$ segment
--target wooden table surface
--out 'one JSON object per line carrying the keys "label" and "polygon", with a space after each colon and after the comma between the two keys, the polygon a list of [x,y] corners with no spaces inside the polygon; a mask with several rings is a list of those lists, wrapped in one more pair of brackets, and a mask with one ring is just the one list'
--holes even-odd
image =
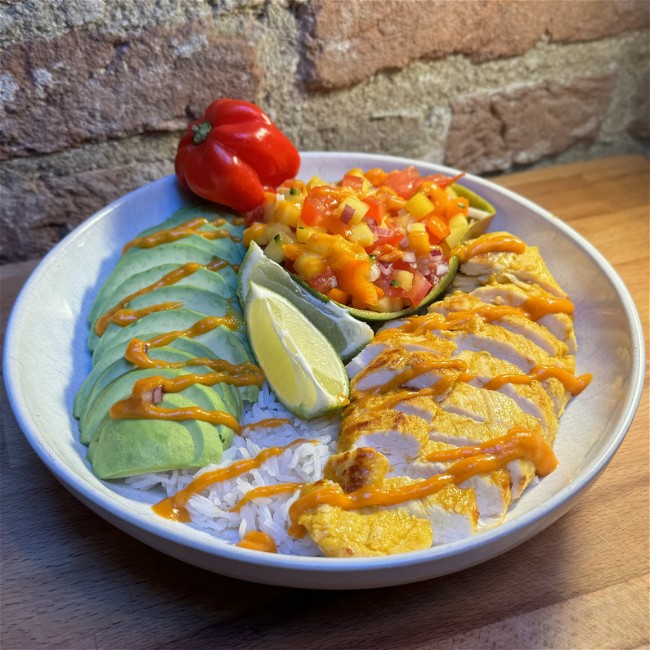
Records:
{"label": "wooden table surface", "polygon": [[[23,648],[99,649],[188,647],[195,648],[377,648],[647,648],[649,636],[648,529],[649,511],[648,396],[645,392],[636,418],[622,446],[603,475],[567,515],[528,542],[490,562],[450,576],[411,585],[363,592],[319,592],[255,585],[211,574],[160,554],[109,525],[71,496],[47,471],[20,432],[2,392],[1,521],[2,540],[0,646],[4,650]],[[529,198],[561,217],[607,255],[633,294],[647,333],[649,269],[649,167],[644,156],[630,155],[519,173],[499,178],[497,182]],[[30,262],[2,266],[2,331],[15,296],[36,263]]]}

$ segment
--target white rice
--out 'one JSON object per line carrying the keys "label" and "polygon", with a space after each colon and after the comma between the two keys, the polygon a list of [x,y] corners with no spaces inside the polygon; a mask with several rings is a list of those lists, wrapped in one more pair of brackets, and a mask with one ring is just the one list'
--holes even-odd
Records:
{"label": "white rice", "polygon": [[175,494],[202,473],[227,466],[238,460],[255,457],[264,447],[285,446],[300,438],[308,442],[295,445],[278,456],[267,459],[261,467],[249,471],[230,480],[216,483],[200,494],[193,495],[186,506],[193,522],[189,525],[209,532],[229,543],[237,543],[248,531],[257,530],[267,533],[274,539],[279,553],[314,556],[322,554],[309,536],[299,540],[288,534],[289,519],[288,512],[290,505],[297,499],[299,491],[251,500],[237,512],[230,511],[250,489],[257,487],[282,483],[308,483],[321,479],[325,462],[335,450],[340,422],[338,415],[306,421],[294,417],[278,402],[266,384],[260,390],[258,401],[246,407],[241,421],[242,425],[252,424],[270,418],[288,418],[290,423],[274,427],[246,429],[243,436],[235,436],[232,446],[224,452],[221,462],[196,471],[178,470],[133,476],[125,479],[130,487],[140,490],[161,490],[161,498]]}

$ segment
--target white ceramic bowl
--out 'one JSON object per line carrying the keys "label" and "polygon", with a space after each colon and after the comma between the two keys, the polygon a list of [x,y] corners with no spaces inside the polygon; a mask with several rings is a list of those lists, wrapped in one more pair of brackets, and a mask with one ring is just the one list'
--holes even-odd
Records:
{"label": "white ceramic bowl", "polygon": [[[641,395],[644,365],[643,336],[638,314],[628,291],[608,262],[581,236],[533,203],[482,179],[467,174],[462,182],[493,204],[498,212],[491,229],[511,231],[539,248],[556,279],[569,294],[576,305],[576,328],[580,347],[577,358],[578,371],[595,374],[590,387],[570,404],[561,421],[555,449],[560,462],[558,469],[524,494],[511,510],[503,526],[463,541],[439,546],[429,550],[381,558],[350,559],[293,557],[255,552],[224,544],[212,536],[154,515],[141,493],[96,479],[85,459],[85,448],[78,441],[77,423],[71,415],[74,396],[90,368],[90,358],[86,348],[88,311],[94,295],[118,259],[122,244],[145,228],[163,220],[187,200],[171,176],[149,184],[112,203],[77,228],[42,261],[21,292],[11,316],[5,341],[4,370],[10,401],[23,432],[46,466],[78,499],[109,522],[150,546],[191,564],[224,575],[262,583],[306,588],[353,589],[403,584],[451,573],[487,560],[527,540],[560,517],[607,466],[631,423]],[[315,174],[336,181],[350,167],[396,169],[412,163],[425,173],[438,172],[453,174],[457,171],[411,160],[375,155],[343,153],[303,153],[300,176],[306,180]]]}

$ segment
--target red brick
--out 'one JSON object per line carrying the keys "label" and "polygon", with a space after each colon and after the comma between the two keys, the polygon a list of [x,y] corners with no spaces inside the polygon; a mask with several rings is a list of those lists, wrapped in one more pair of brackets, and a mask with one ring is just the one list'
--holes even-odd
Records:
{"label": "red brick", "polygon": [[508,92],[459,97],[452,101],[452,118],[446,148],[446,161],[449,165],[476,173],[482,173],[507,169],[516,164],[530,164],[546,156],[560,153],[577,142],[594,140],[597,136],[612,96],[615,80],[613,75],[574,78],[566,83],[550,81],[521,88]]}
{"label": "red brick", "polygon": [[608,37],[630,30],[648,28],[648,13],[646,0],[579,0],[466,0],[455,2],[448,0],[379,0],[350,2],[346,0],[313,0],[303,12],[306,29],[309,33],[306,50],[310,82],[316,87],[332,88],[349,86],[381,70],[401,69],[415,59],[433,59],[456,53],[464,54],[476,62],[520,55],[532,48],[547,32],[553,41],[582,41]]}
{"label": "red brick", "polygon": [[650,22],[650,4],[645,0],[584,0],[580,1],[554,0],[547,0],[547,13],[548,17],[547,30],[551,40],[562,42],[575,42],[595,40],[616,36],[629,31],[644,29],[648,29]]}
{"label": "red brick", "polygon": [[145,132],[178,130],[186,124],[187,117],[199,114],[213,99],[224,95],[253,99],[262,78],[254,50],[243,40],[220,37],[214,23],[192,22],[174,30],[159,27],[118,38],[110,35],[75,31],[52,41],[33,41],[6,48],[0,57],[0,68],[10,91],[5,93],[3,134],[0,140],[0,158],[52,152],[87,142],[95,142]]}

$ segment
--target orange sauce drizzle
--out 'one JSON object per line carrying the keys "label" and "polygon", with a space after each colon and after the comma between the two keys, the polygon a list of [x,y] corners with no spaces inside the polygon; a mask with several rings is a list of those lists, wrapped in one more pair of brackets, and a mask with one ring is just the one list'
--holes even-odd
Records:
{"label": "orange sauce drizzle", "polygon": [[251,489],[229,510],[232,512],[239,512],[245,504],[257,498],[262,498],[274,496],[281,494],[290,493],[295,491],[300,488],[303,484],[294,482],[288,482],[271,485],[260,486]]}
{"label": "orange sauce drizzle", "polygon": [[175,521],[189,522],[191,519],[186,506],[192,495],[202,492],[213,484],[234,478],[259,467],[269,458],[280,455],[293,446],[307,442],[305,439],[297,439],[288,445],[281,447],[271,447],[263,449],[254,457],[237,461],[226,467],[202,473],[184,488],[175,494],[160,501],[152,507],[153,511],[159,515]]}
{"label": "orange sauce drizzle", "polygon": [[114,324],[120,327],[125,327],[129,325],[143,317],[156,312],[174,309],[182,307],[183,302],[164,302],[135,310],[131,309],[120,309],[115,312],[108,321],[108,324]]}
{"label": "orange sauce drizzle", "polygon": [[520,254],[524,253],[526,249],[526,243],[517,237],[508,233],[488,233],[468,243],[458,245],[451,251],[450,256],[457,256],[461,264],[478,255],[494,252],[510,252]]}
{"label": "orange sauce drizzle", "polygon": [[253,530],[246,533],[243,539],[238,542],[236,546],[253,550],[272,553],[277,553],[277,546],[273,538],[265,532]]}
{"label": "orange sauce drizzle", "polygon": [[556,297],[549,294],[548,296],[533,296],[527,299],[518,307],[528,315],[531,320],[536,321],[548,314],[557,313],[574,314],[574,305],[569,299]]}
{"label": "orange sauce drizzle", "polygon": [[190,327],[184,330],[177,330],[159,335],[148,340],[145,344],[149,347],[161,347],[169,345],[175,340],[180,337],[195,338],[220,326],[224,326],[229,329],[234,330],[238,328],[240,324],[238,320],[232,315],[221,317],[209,316],[199,320]]}
{"label": "orange sauce drizzle", "polygon": [[298,523],[302,514],[323,504],[329,504],[345,510],[354,510],[372,506],[389,506],[427,497],[450,485],[458,485],[476,475],[494,471],[517,459],[526,458],[534,462],[538,476],[545,476],[554,470],[557,465],[557,459],[552,448],[539,434],[521,427],[513,427],[503,436],[477,446],[463,447],[431,454],[428,458],[440,461],[456,461],[442,473],[437,474],[427,479],[388,489],[383,489],[373,486],[365,486],[353,492],[345,493],[329,488],[317,489],[297,499],[289,509],[290,522],[289,533],[296,538],[304,537],[306,529]]}
{"label": "orange sauce drizzle", "polygon": [[559,381],[564,385],[565,389],[575,396],[581,393],[590,383],[592,379],[592,373],[587,373],[580,376],[576,376],[563,368],[553,366],[537,365],[527,374],[509,374],[496,376],[487,382],[483,387],[489,390],[497,390],[507,383],[514,384],[530,384],[534,379],[541,382],[553,377]]}
{"label": "orange sauce drizzle", "polygon": [[146,249],[173,242],[193,235],[197,235],[209,240],[228,238],[235,242],[240,242],[242,238],[234,236],[225,229],[210,231],[202,231],[198,229],[207,224],[218,226],[225,224],[226,220],[222,218],[218,218],[210,222],[208,219],[197,217],[171,228],[157,231],[149,235],[142,237],[138,237],[126,243],[123,248],[122,254],[126,253],[130,248],[135,247]]}
{"label": "orange sauce drizzle", "polygon": [[252,423],[247,424],[242,428],[243,432],[248,431],[254,430],[262,428],[269,428],[278,427],[291,422],[290,418],[275,418],[268,418]]}
{"label": "orange sauce drizzle", "polygon": [[126,304],[138,297],[145,295],[161,287],[172,285],[189,276],[202,268],[215,272],[227,266],[231,266],[233,270],[238,271],[239,265],[233,265],[222,259],[216,259],[205,265],[192,262],[186,263],[166,274],[159,280],[129,295],[98,318],[95,324],[95,332],[98,336],[102,336],[110,323],[110,320],[115,313],[124,308]]}

